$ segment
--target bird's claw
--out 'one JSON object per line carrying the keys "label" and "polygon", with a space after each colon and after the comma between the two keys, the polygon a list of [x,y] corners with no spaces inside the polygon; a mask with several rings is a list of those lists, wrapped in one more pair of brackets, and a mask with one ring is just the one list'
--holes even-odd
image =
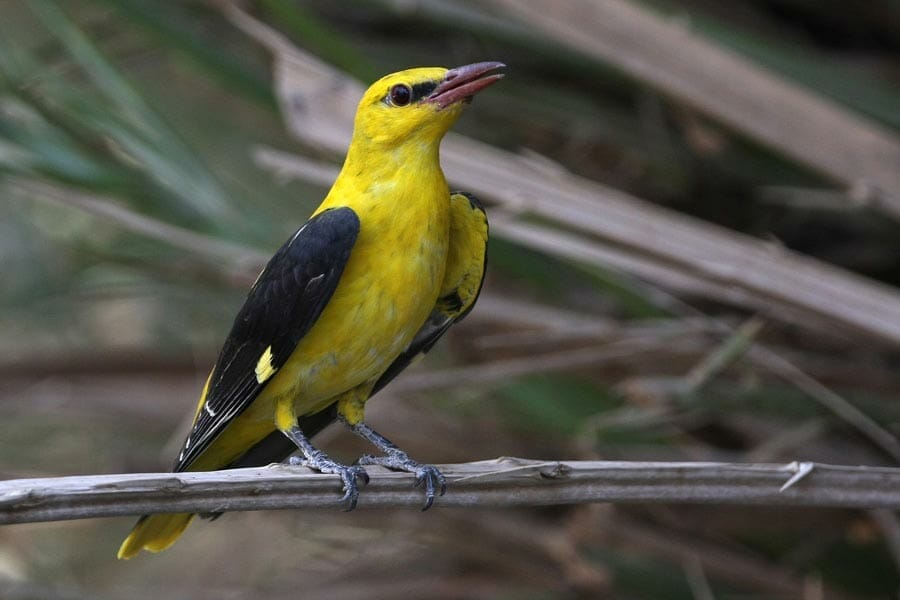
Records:
{"label": "bird's claw", "polygon": [[357,506],[359,494],[359,486],[356,480],[361,480],[363,485],[367,485],[370,480],[369,475],[361,465],[344,465],[319,455],[314,461],[302,456],[291,455],[288,460],[289,464],[305,466],[326,474],[337,474],[341,477],[343,495],[340,502],[345,505],[344,511],[353,511]]}
{"label": "bird's claw", "polygon": [[435,496],[435,483],[439,484],[439,495],[442,496],[446,493],[446,479],[442,473],[435,467],[430,465],[419,465],[415,472],[415,481],[414,486],[418,487],[424,484],[425,488],[425,502],[421,510],[424,512],[430,508],[433,504]]}
{"label": "bird's claw", "polygon": [[348,512],[354,510],[357,505],[359,493],[359,487],[357,483],[357,479],[361,480],[363,485],[367,485],[370,479],[368,474],[362,466],[354,465],[350,466],[338,465],[340,469],[339,473],[343,483],[343,487],[344,495],[341,499],[341,503],[345,504],[344,510]]}
{"label": "bird's claw", "polygon": [[442,496],[446,493],[446,478],[436,467],[429,465],[423,465],[411,459],[404,452],[393,452],[384,456],[364,455],[356,462],[361,465],[380,465],[392,469],[409,472],[415,475],[414,487],[425,486],[425,502],[421,510],[426,511],[433,505],[436,494]]}

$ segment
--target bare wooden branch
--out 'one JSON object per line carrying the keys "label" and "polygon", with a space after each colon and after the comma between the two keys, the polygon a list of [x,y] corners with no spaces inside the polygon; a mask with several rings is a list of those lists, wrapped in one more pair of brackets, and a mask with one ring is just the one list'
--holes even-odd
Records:
{"label": "bare wooden branch", "polygon": [[[601,502],[672,503],[830,507],[900,508],[900,468],[854,467],[807,463],[771,464],[581,461],[539,461],[510,458],[440,466],[448,481],[448,492],[437,505],[493,507],[557,505]],[[191,473],[153,473],[8,480],[0,483],[0,524],[64,520],[171,512],[199,513],[298,508],[339,507],[339,480],[336,476],[319,474],[302,467],[273,465],[261,468]],[[413,486],[413,475],[370,466],[371,482],[360,496],[359,507],[421,507],[423,493]]]}

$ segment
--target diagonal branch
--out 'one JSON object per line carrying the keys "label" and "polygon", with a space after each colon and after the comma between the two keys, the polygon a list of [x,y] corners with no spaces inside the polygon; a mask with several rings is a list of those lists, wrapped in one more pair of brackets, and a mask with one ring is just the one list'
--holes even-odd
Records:
{"label": "diagonal branch", "polygon": [[[438,504],[442,506],[537,506],[605,502],[672,503],[830,507],[900,508],[900,469],[881,467],[853,467],[806,463],[798,465],[706,463],[581,461],[537,461],[502,457],[495,460],[440,466],[448,480],[448,491]],[[171,512],[201,513],[271,509],[338,507],[340,482],[336,476],[315,473],[305,468],[274,465],[260,468],[190,473],[160,473],[84,476],[0,481],[0,524],[64,520]],[[413,475],[370,467],[371,482],[360,497],[359,507],[419,507],[422,502],[421,491],[413,488]]]}

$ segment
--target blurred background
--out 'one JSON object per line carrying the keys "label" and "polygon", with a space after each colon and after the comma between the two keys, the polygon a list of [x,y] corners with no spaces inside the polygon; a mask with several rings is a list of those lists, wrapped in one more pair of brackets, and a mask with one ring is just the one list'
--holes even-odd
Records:
{"label": "blurred background", "polygon": [[[500,60],[510,65],[507,78],[478,97],[443,146],[450,187],[473,191],[488,204],[493,229],[487,282],[479,306],[427,358],[370,403],[370,424],[423,461],[440,463],[495,458],[739,461],[896,465],[900,458],[900,291],[900,1],[618,0],[588,2],[396,0],[344,3],[292,1],[36,0],[0,5],[0,478],[167,470],[180,445],[203,380],[260,265],[319,203],[342,158],[348,123],[363,85],[400,68]],[[439,508],[431,509],[236,513],[194,524],[169,552],[120,563],[114,556],[132,518],[10,526],[0,529],[0,598],[661,598],[896,598],[900,579],[900,527],[895,514],[879,511],[645,505],[464,510]],[[334,428],[318,440],[334,456],[351,462],[364,449],[348,432]]]}

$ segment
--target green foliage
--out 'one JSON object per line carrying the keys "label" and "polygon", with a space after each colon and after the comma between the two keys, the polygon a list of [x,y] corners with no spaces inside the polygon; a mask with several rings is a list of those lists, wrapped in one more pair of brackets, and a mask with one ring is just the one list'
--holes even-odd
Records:
{"label": "green foliage", "polygon": [[526,377],[503,386],[497,390],[496,404],[491,408],[505,418],[510,426],[518,429],[522,432],[539,432],[543,436],[551,436],[563,441],[577,433],[587,418],[618,405],[613,396],[589,380],[580,380],[572,377],[542,375]]}

